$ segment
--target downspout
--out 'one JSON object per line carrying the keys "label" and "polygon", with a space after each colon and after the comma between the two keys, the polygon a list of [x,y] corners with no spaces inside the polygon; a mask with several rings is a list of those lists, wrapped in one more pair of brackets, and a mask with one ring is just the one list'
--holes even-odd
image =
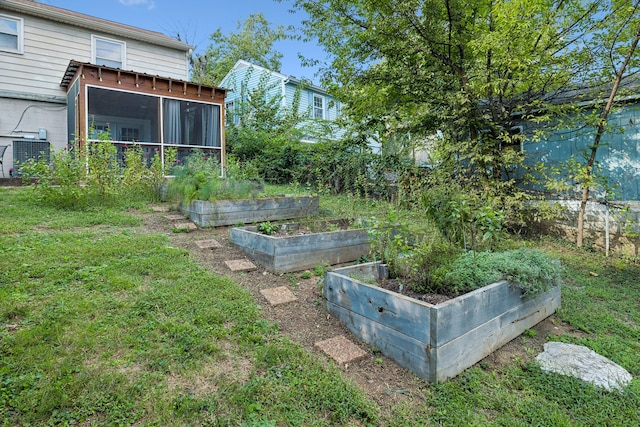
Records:
{"label": "downspout", "polygon": [[288,78],[281,80],[282,101],[282,103],[283,108],[287,108],[286,99],[286,83],[290,82]]}

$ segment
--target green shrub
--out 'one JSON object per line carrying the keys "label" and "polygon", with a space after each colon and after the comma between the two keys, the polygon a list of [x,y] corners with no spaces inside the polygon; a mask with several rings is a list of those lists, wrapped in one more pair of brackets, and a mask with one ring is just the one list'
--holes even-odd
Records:
{"label": "green shrub", "polygon": [[[120,162],[117,150],[106,133],[98,135],[98,141],[88,141],[84,144],[75,143],[58,152],[53,153],[51,161],[31,159],[19,166],[24,181],[33,186],[34,193],[41,203],[61,208],[72,209],[83,209],[100,206],[124,206],[159,199],[162,185],[164,181],[164,173],[160,156],[155,154],[149,163],[140,146],[134,144],[124,148]],[[176,159],[176,149],[164,149],[165,163],[170,165]]]}
{"label": "green shrub", "polygon": [[256,182],[234,177],[230,173],[223,177],[221,167],[217,160],[200,151],[194,151],[185,159],[184,163],[173,168],[174,177],[169,184],[169,192],[170,196],[179,198],[183,203],[189,203],[194,200],[209,200],[238,199],[257,196],[262,191],[262,186]]}
{"label": "green shrub", "polygon": [[488,194],[478,194],[463,189],[454,183],[448,183],[444,185],[437,185],[424,192],[421,202],[429,219],[433,221],[447,239],[467,249],[490,249],[503,237],[505,229],[505,213],[500,207],[500,201]]}
{"label": "green shrub", "polygon": [[542,250],[523,248],[500,252],[466,252],[456,259],[451,268],[444,278],[444,285],[458,294],[473,290],[501,280],[508,280],[521,289],[524,295],[534,295],[545,291],[560,282],[561,268],[559,261],[552,258]]}
{"label": "green shrub", "polygon": [[453,264],[462,251],[461,248],[444,239],[439,236],[427,236],[417,243],[411,250],[410,255],[402,259],[401,263],[404,267],[401,275],[406,278],[412,289],[417,292],[430,293],[451,293],[451,291],[447,286],[445,279]]}

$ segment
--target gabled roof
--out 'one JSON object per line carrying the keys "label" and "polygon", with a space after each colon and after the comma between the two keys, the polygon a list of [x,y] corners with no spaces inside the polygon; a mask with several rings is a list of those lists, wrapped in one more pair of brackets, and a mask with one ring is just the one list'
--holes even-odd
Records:
{"label": "gabled roof", "polygon": [[306,88],[310,89],[323,94],[327,94],[327,91],[323,88],[319,86],[314,85],[308,81],[299,79],[293,76],[288,76],[283,74],[252,63],[248,61],[240,59],[236,63],[233,67],[225,76],[221,81],[225,81],[229,75],[235,71],[250,67],[261,71],[269,73],[274,76],[282,80],[285,85],[289,83],[293,85],[302,85]]}
{"label": "gabled roof", "polygon": [[187,44],[158,32],[146,30],[139,28],[111,21],[82,14],[69,10],[39,3],[35,1],[25,0],[0,0],[0,8],[11,11],[62,23],[95,31],[128,38],[141,41],[147,43],[180,50],[187,52],[193,47]]}

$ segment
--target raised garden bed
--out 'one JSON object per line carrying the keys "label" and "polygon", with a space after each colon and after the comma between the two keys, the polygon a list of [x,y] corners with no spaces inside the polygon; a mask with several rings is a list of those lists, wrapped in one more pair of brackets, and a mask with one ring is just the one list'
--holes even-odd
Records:
{"label": "raised garden bed", "polygon": [[277,197],[248,199],[207,201],[196,200],[186,205],[181,206],[180,210],[200,227],[220,226],[251,223],[256,222],[299,218],[316,215],[319,207],[319,198],[315,196],[281,196]]}
{"label": "raised garden bed", "polygon": [[344,227],[344,223],[333,221],[332,231],[319,232],[315,231],[305,233],[297,232],[290,233],[291,230],[299,230],[300,223],[285,224],[281,227],[290,232],[276,235],[266,235],[258,232],[258,226],[236,227],[231,229],[231,241],[264,268],[275,273],[298,271],[314,267],[324,263],[332,265],[356,260],[369,252],[370,247],[368,233],[363,229],[334,229],[338,227]]}
{"label": "raised garden bed", "polygon": [[505,281],[495,283],[438,304],[430,304],[364,282],[377,280],[380,263],[368,263],[339,269],[327,273],[324,291],[328,311],[342,322],[360,338],[420,377],[432,382],[439,382],[455,376],[552,314],[560,306],[560,287],[556,286],[537,296],[522,296],[521,290]]}

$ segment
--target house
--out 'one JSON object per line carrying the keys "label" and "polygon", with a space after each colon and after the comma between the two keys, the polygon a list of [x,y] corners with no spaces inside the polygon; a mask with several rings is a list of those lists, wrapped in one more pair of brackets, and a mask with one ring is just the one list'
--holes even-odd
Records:
{"label": "house", "polygon": [[322,88],[291,76],[285,75],[240,59],[220,82],[221,86],[229,89],[225,102],[227,114],[227,123],[237,125],[241,124],[243,117],[241,106],[251,92],[258,91],[271,100],[280,103],[283,112],[296,109],[299,116],[309,118],[300,123],[304,133],[301,142],[315,142],[323,138],[334,140],[339,139],[345,132],[336,121],[340,115],[341,102],[331,96]]}
{"label": "house", "polygon": [[188,59],[192,48],[188,45],[159,33],[129,26],[26,0],[1,0],[0,6],[0,145],[8,145],[2,166],[4,174],[28,158],[63,149],[71,142],[85,143],[94,140],[100,132],[107,132],[115,145],[122,151],[128,144],[137,143],[152,155],[162,155],[167,144],[177,148],[181,157],[194,148],[208,150],[224,163],[224,89],[188,82]]}
{"label": "house", "polygon": [[[634,206],[640,201],[640,97],[632,92],[637,92],[637,88],[632,90],[631,95],[619,97],[607,121],[607,130],[603,136],[597,152],[596,159],[601,170],[597,172],[614,192],[606,195],[597,189],[591,196],[600,201],[604,200],[621,202]],[[525,156],[525,164],[532,167],[538,164],[566,169],[566,162],[573,158],[581,164],[585,163],[585,155],[590,155],[590,148],[594,141],[596,130],[595,126],[586,126],[577,119],[568,119],[564,122],[577,122],[570,126],[564,126],[560,129],[549,128],[545,125],[522,119],[519,128],[528,137],[519,145]],[[584,101],[572,98],[566,102],[572,102],[589,112],[599,110],[603,102],[592,99]],[[542,190],[540,186],[531,188]]]}

